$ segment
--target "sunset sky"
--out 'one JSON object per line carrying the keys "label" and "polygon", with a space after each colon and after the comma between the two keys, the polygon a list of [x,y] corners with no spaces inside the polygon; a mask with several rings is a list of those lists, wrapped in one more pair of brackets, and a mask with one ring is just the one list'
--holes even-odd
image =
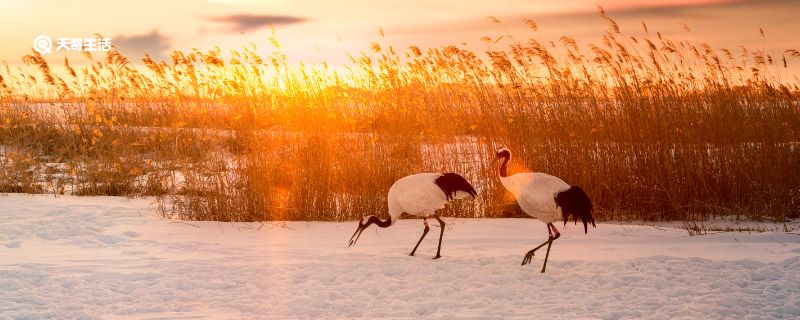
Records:
{"label": "sunset sky", "polygon": [[[603,6],[618,22],[623,32],[633,35],[643,34],[641,22],[646,21],[650,30],[668,35],[693,38],[719,48],[735,48],[740,45],[759,50],[763,44],[757,29],[765,29],[767,51],[779,55],[785,49],[800,48],[800,0],[735,1],[727,0],[661,0],[639,1],[617,0],[514,0],[488,1],[472,0],[450,1],[441,0],[427,1],[369,1],[347,0],[330,1],[288,0],[259,1],[253,0],[149,0],[127,1],[91,0],[79,1],[41,0],[0,0],[0,26],[3,32],[0,60],[13,65],[21,63],[21,57],[29,53],[34,38],[42,33],[51,37],[90,37],[96,32],[108,37],[130,57],[138,60],[145,51],[156,57],[166,57],[171,50],[208,49],[218,46],[224,50],[237,49],[249,42],[255,43],[261,53],[268,53],[271,48],[267,39],[274,27],[287,55],[291,60],[310,62],[346,62],[346,53],[365,52],[372,41],[404,48],[411,45],[430,47],[453,44],[483,51],[486,46],[478,40],[483,36],[496,37],[508,32],[522,39],[533,36],[555,41],[562,35],[572,35],[581,43],[597,42],[607,26],[597,13],[597,5]],[[542,35],[532,34],[521,21],[525,17],[538,22]],[[486,16],[495,16],[504,22],[505,27],[488,22]],[[47,59],[63,60],[65,52],[53,52]],[[692,33],[685,32],[679,23],[690,25]],[[384,39],[379,36],[379,26],[385,33]]]}

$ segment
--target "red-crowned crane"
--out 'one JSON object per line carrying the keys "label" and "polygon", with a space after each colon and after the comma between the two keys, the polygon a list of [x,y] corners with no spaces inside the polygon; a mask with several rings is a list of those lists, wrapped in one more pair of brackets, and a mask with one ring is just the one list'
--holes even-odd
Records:
{"label": "red-crowned crane", "polygon": [[349,246],[354,245],[364,230],[373,224],[383,228],[389,227],[398,221],[403,213],[424,217],[424,229],[422,235],[410,255],[413,256],[419,245],[430,230],[427,221],[427,217],[435,217],[440,226],[440,237],[435,259],[441,258],[440,252],[445,223],[435,211],[441,209],[449,202],[455,199],[461,199],[469,196],[476,197],[477,193],[471,184],[458,174],[452,173],[420,173],[401,178],[392,185],[388,193],[388,206],[389,218],[384,221],[373,215],[367,216],[361,219],[356,230],[350,239]]}
{"label": "red-crowned crane", "polygon": [[521,209],[530,216],[538,219],[547,225],[549,237],[547,241],[527,252],[521,265],[525,265],[531,262],[536,250],[547,244],[547,251],[541,272],[544,274],[552,242],[560,237],[560,233],[552,223],[563,219],[565,225],[571,215],[577,225],[578,218],[582,221],[585,233],[588,233],[588,223],[596,227],[592,214],[593,209],[591,201],[586,193],[579,186],[571,186],[558,178],[544,173],[533,173],[527,172],[508,175],[507,165],[511,157],[511,151],[504,147],[497,150],[495,160],[502,160],[498,173],[501,184],[514,195]]}

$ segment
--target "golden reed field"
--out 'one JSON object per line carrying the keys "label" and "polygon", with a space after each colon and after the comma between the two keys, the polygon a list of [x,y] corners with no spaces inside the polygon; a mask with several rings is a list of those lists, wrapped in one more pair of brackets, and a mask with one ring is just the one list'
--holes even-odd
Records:
{"label": "golden reed field", "polygon": [[646,38],[622,34],[614,20],[601,12],[609,27],[595,43],[577,43],[571,38],[541,39],[536,22],[528,19],[529,39],[502,35],[482,38],[486,52],[470,52],[451,45],[437,48],[395,48],[379,39],[345,65],[288,63],[275,37],[265,42],[273,54],[257,55],[255,44],[229,53],[219,49],[173,52],[167,61],[133,60],[114,50],[103,56],[86,55],[84,61],[49,64],[36,51],[24,57],[25,66],[2,66],[0,73],[0,192],[156,197],[163,216],[186,219],[234,221],[271,220],[343,220],[386,212],[386,191],[397,178],[420,171],[450,171],[462,174],[478,188],[478,200],[454,204],[444,215],[463,217],[515,217],[519,210],[497,180],[493,158],[496,147],[509,146],[515,153],[510,172],[526,170],[550,173],[581,187],[593,198],[598,219],[675,220],[698,221],[721,215],[782,221],[800,216],[800,81],[791,68],[800,62],[800,51],[789,47],[779,56],[767,55],[762,48],[713,48],[701,41],[671,40],[642,24]]}

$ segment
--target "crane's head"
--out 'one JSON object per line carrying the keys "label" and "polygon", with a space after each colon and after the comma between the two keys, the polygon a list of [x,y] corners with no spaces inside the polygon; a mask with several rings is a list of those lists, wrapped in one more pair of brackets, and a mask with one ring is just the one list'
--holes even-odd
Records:
{"label": "crane's head", "polygon": [[391,216],[386,220],[382,221],[377,216],[371,215],[362,218],[359,222],[359,224],[353,235],[351,236],[348,247],[355,245],[361,234],[366,228],[373,224],[375,224],[382,228],[385,228],[391,225],[391,220],[392,222]]}
{"label": "crane's head", "polygon": [[502,147],[498,149],[497,149],[495,153],[495,160],[496,160],[503,158],[510,158],[511,156],[511,151],[506,147]]}
{"label": "crane's head", "polygon": [[357,228],[354,233],[350,238],[348,247],[354,245],[357,241],[364,229],[368,227],[370,223],[368,217],[363,217],[359,222]]}

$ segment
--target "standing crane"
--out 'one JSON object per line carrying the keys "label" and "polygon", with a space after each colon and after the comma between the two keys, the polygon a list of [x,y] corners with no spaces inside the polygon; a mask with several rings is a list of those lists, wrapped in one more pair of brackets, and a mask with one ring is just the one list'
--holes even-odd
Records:
{"label": "standing crane", "polygon": [[571,215],[577,225],[578,218],[582,221],[585,233],[588,233],[588,223],[596,227],[592,214],[593,209],[591,201],[587,194],[578,186],[571,186],[559,178],[543,173],[536,173],[527,172],[508,175],[507,165],[511,157],[511,151],[504,147],[497,150],[495,160],[502,160],[498,173],[501,184],[514,195],[521,209],[530,216],[538,219],[546,224],[549,236],[547,241],[527,252],[522,262],[523,266],[530,263],[536,251],[547,244],[547,250],[541,272],[544,274],[552,242],[560,237],[560,233],[553,223],[563,219],[565,226]]}

